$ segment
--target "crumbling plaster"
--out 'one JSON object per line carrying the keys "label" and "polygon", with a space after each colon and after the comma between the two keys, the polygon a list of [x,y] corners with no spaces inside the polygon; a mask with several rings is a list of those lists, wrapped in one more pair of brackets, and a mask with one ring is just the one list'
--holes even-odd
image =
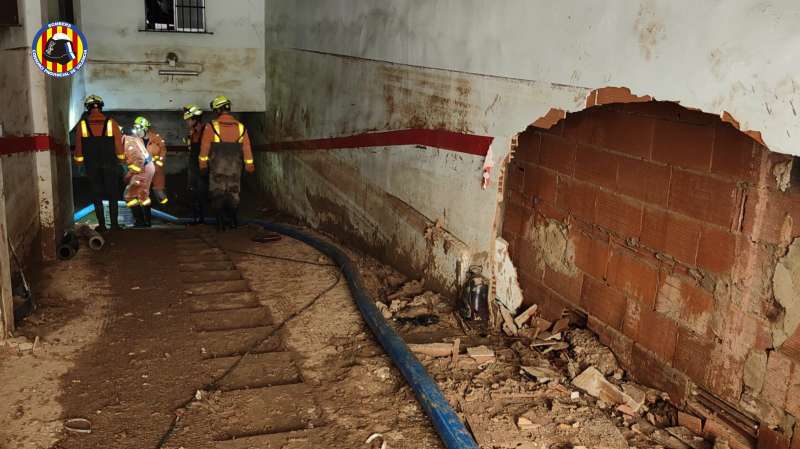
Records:
{"label": "crumbling plaster", "polygon": [[774,296],[783,308],[783,315],[781,319],[773,328],[773,342],[777,348],[797,330],[800,322],[800,239],[796,239],[789,247],[787,254],[776,265],[772,281]]}

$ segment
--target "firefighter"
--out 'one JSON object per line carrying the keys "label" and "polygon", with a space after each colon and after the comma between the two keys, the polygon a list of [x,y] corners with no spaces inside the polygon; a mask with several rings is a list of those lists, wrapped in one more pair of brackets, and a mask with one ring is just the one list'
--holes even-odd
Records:
{"label": "firefighter", "polygon": [[151,156],[145,146],[143,139],[135,136],[123,136],[123,147],[128,171],[125,177],[126,187],[124,193],[125,204],[130,208],[135,220],[134,226],[139,228],[150,227],[150,214],[145,212],[151,206],[150,191],[151,183],[155,173],[155,165]]}
{"label": "firefighter", "polygon": [[122,144],[122,135],[116,120],[106,117],[102,112],[104,104],[103,99],[96,95],[90,95],[85,98],[84,105],[87,111],[86,115],[80,121],[77,128],[75,145],[74,160],[77,165],[85,165],[88,179],[90,183],[93,202],[98,222],[97,231],[102,232],[107,231],[103,204],[103,200],[108,201],[111,225],[112,229],[119,230],[118,215],[118,202],[120,198],[121,171],[120,165],[125,159]]}
{"label": "firefighter", "polygon": [[[155,168],[155,174],[152,181],[152,200],[158,204],[163,205],[168,204],[168,199],[165,189],[165,168],[167,149],[164,139],[157,133],[152,128],[150,121],[144,117],[140,116],[135,118],[133,128],[134,135],[143,139],[144,144],[153,161]],[[146,213],[149,213],[149,208],[146,208]]]}
{"label": "firefighter", "polygon": [[193,222],[196,224],[202,224],[205,220],[205,208],[208,197],[208,171],[201,172],[199,168],[199,160],[202,134],[204,125],[202,122],[202,117],[203,111],[196,105],[190,104],[183,107],[183,119],[187,125],[187,136],[186,141],[188,145],[190,154],[188,170],[188,190],[192,197],[192,210]]}
{"label": "firefighter", "polygon": [[238,226],[238,211],[240,196],[242,167],[249,173],[255,172],[253,156],[249,137],[246,128],[230,114],[231,102],[224,96],[218,96],[212,100],[210,107],[217,115],[216,119],[204,128],[202,135],[199,162],[200,170],[209,170],[209,195],[212,207],[216,215],[218,230],[223,230],[228,226],[234,228]]}

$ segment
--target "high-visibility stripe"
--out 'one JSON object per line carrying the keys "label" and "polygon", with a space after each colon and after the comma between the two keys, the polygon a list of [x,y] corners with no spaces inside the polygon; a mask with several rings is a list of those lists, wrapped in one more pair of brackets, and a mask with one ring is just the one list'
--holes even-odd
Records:
{"label": "high-visibility stripe", "polygon": [[166,197],[164,198],[160,201],[160,204],[167,204],[169,200]]}
{"label": "high-visibility stripe", "polygon": [[76,38],[75,40],[77,41],[76,50],[77,61],[79,62],[83,55],[83,42],[79,35],[78,36],[76,32]]}
{"label": "high-visibility stripe", "polygon": [[159,167],[163,167],[164,166],[164,162],[159,160],[158,160],[154,162],[156,163],[155,164],[159,166]]}
{"label": "high-visibility stripe", "polygon": [[126,204],[127,207],[132,207],[138,204],[139,203],[139,199],[135,199],[128,201]]}
{"label": "high-visibility stripe", "polygon": [[[53,29],[49,27],[48,28],[45,34],[46,34],[45,42],[47,42],[51,40],[53,33]],[[50,60],[46,60],[46,66],[47,70],[52,71],[53,69],[53,64]]]}
{"label": "high-visibility stripe", "polygon": [[111,120],[109,120],[107,121],[106,132],[108,137],[113,137],[113,124]]}
{"label": "high-visibility stripe", "polygon": [[128,167],[131,170],[138,173],[142,171],[142,169],[138,166],[134,164],[129,164]]}
{"label": "high-visibility stripe", "polygon": [[209,159],[209,157],[207,156],[199,156],[199,158],[198,159],[203,162],[207,162]]}
{"label": "high-visibility stripe", "polygon": [[84,157],[82,156],[74,156],[73,159],[77,162],[82,162],[84,161]]}
{"label": "high-visibility stripe", "polygon": [[212,121],[212,125],[214,132],[214,142],[217,143],[221,142],[220,135],[220,131],[219,122],[215,121]]}
{"label": "high-visibility stripe", "polygon": [[243,141],[244,137],[245,129],[243,124],[241,123],[238,124],[239,136],[237,142],[241,143]]}
{"label": "high-visibility stripe", "polygon": [[149,198],[142,202],[143,207],[144,206],[148,206],[151,205],[152,202],[150,198]]}
{"label": "high-visibility stripe", "polygon": [[117,154],[116,156],[118,160],[125,160],[125,155],[123,154]]}
{"label": "high-visibility stripe", "polygon": [[254,164],[254,160],[252,159],[246,159],[244,160],[245,164],[249,164],[250,165]]}
{"label": "high-visibility stripe", "polygon": [[85,120],[82,120],[81,123],[81,127],[82,137],[89,137],[89,134],[87,124]]}
{"label": "high-visibility stripe", "polygon": [[[66,30],[66,34],[70,41],[71,42],[75,41],[74,40],[74,32],[72,28],[67,28]],[[66,64],[66,71],[70,71],[74,67],[75,61],[76,60],[72,60]],[[79,53],[75,53],[76,57],[77,58],[81,57]],[[73,44],[73,51],[75,47]]]}

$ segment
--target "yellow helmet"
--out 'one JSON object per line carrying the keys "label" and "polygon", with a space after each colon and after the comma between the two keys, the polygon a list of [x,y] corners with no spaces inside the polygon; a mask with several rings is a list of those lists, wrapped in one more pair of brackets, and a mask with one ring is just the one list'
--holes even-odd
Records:
{"label": "yellow helmet", "polygon": [[192,104],[187,104],[183,109],[183,119],[185,120],[202,115],[203,111],[196,105]]}
{"label": "yellow helmet", "polygon": [[84,101],[84,105],[87,110],[96,105],[102,108],[104,105],[103,99],[100,96],[92,94],[87,96]]}
{"label": "yellow helmet", "polygon": [[215,111],[222,108],[226,106],[230,107],[231,103],[231,101],[226,97],[222,95],[216,97],[211,101],[210,105],[211,109]]}
{"label": "yellow helmet", "polygon": [[151,124],[148,119],[142,116],[137,116],[134,121],[134,125],[146,130],[150,128]]}

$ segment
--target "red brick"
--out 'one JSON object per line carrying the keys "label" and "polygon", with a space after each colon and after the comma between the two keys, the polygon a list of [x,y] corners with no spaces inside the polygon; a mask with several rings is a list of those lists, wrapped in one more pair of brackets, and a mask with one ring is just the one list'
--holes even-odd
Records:
{"label": "red brick", "polygon": [[558,294],[551,292],[541,310],[541,313],[544,318],[551,321],[555,321],[563,317],[563,312],[566,310],[571,310],[580,309],[574,304],[572,304],[562,299]]}
{"label": "red brick", "polygon": [[510,162],[507,167],[506,174],[507,181],[506,188],[509,191],[522,192],[524,188],[526,165],[514,162]]}
{"label": "red brick", "polygon": [[644,213],[643,226],[641,237],[641,243],[648,247],[667,254],[684,263],[691,265],[695,265],[700,237],[701,228],[700,224],[673,213],[651,208],[646,208]]}
{"label": "red brick", "polygon": [[579,272],[572,276],[558,272],[549,267],[545,267],[544,280],[544,284],[558,294],[564,299],[579,307],[580,303],[581,293],[583,277]]}
{"label": "red brick", "polygon": [[542,284],[541,279],[534,279],[523,273],[519,275],[520,285],[523,292],[524,303],[529,304],[537,304],[541,306],[548,300],[549,292],[546,287]]}
{"label": "red brick", "polygon": [[579,144],[576,157],[575,173],[575,177],[580,180],[588,182],[611,189],[616,188],[618,159],[616,155],[600,150],[591,147],[583,144]]}
{"label": "red brick", "polygon": [[706,270],[720,274],[729,272],[733,266],[735,255],[736,245],[735,236],[730,232],[719,228],[708,226],[704,226],[701,232],[697,261],[698,266]]}
{"label": "red brick", "polygon": [[667,207],[671,173],[671,169],[667,166],[660,165],[636,159],[626,158],[620,158],[617,182],[617,191],[624,194],[646,202],[664,207]]}
{"label": "red brick", "polygon": [[790,337],[784,341],[784,342],[781,346],[781,351],[787,356],[796,362],[800,362],[800,327],[798,327]]}
{"label": "red brick", "polygon": [[756,148],[756,141],[727,123],[719,123],[716,128],[716,132],[712,163],[712,173],[729,177],[738,181],[754,182],[757,168],[757,157],[760,153]]}
{"label": "red brick", "polygon": [[678,425],[685,427],[697,435],[701,435],[702,431],[703,423],[701,418],[685,412],[678,411],[677,416],[678,421]]}
{"label": "red brick", "polygon": [[653,133],[653,119],[616,111],[599,109],[596,113],[589,114],[589,119],[594,126],[591,143],[605,148],[639,157],[649,158],[651,153],[651,144]]}
{"label": "red brick", "polygon": [[632,299],[627,299],[626,312],[624,316],[622,330],[623,334],[634,341],[638,340],[639,336],[641,313],[643,306],[639,301]]}
{"label": "red brick", "polygon": [[785,408],[789,386],[792,367],[792,361],[779,351],[772,351],[769,356],[768,360],[764,386],[762,392],[762,398],[776,408],[781,409]]}
{"label": "red brick", "polygon": [[544,275],[544,263],[541,254],[541,249],[536,246],[527,238],[523,236],[518,239],[516,247],[514,250],[516,257],[512,259],[515,263],[519,272],[524,273],[533,279],[541,280]]}
{"label": "red brick", "polygon": [[673,170],[670,190],[669,207],[674,210],[690,217],[725,227],[730,228],[734,217],[738,210],[736,185],[731,182],[727,182],[679,170]]}
{"label": "red brick", "polygon": [[631,373],[637,381],[661,390],[665,392],[669,395],[671,402],[678,404],[682,404],[686,398],[688,383],[685,375],[672,368],[667,364],[657,358],[654,354],[635,343],[632,350],[632,364]]}
{"label": "red brick", "polygon": [[666,363],[671,364],[674,356],[677,342],[677,323],[665,316],[657,312],[646,309],[642,309],[639,321],[639,329],[637,341],[645,348],[655,353],[660,359]]}
{"label": "red brick", "polygon": [[648,309],[653,309],[655,302],[655,297],[658,284],[658,269],[643,261],[634,253],[620,246],[615,246],[612,252],[608,272],[608,280],[609,284],[646,305]]}
{"label": "red brick", "polygon": [[557,206],[561,209],[586,222],[593,223],[595,219],[595,205],[597,193],[597,188],[589,184],[580,182],[564,177],[559,177],[557,200]]}
{"label": "red brick", "polygon": [[657,101],[659,102],[624,104],[622,109],[627,112],[633,114],[666,120],[699,125],[712,125],[720,122],[719,116],[709,114],[694,110],[691,110],[681,106],[677,103],[671,102]]}
{"label": "red brick", "polygon": [[653,143],[653,160],[680,167],[704,171],[709,171],[711,164],[712,149],[714,140],[714,128],[710,126],[701,126],[671,121],[657,120],[655,124]]}
{"label": "red brick", "polygon": [[800,236],[800,225],[795,225],[800,222],[800,195],[783,193],[765,189],[760,191],[750,191],[745,205],[744,220],[744,233],[748,235],[754,240],[774,244],[787,244],[792,239]]}
{"label": "red brick", "polygon": [[569,215],[566,211],[550,203],[544,202],[534,202],[534,208],[535,212],[546,218],[552,219],[559,222],[565,222]]}
{"label": "red brick", "polygon": [[770,429],[767,425],[762,423],[759,427],[758,434],[757,449],[790,449],[790,440],[787,435],[779,431]]}
{"label": "red brick", "polygon": [[523,207],[523,200],[520,194],[516,192],[507,192],[505,200],[505,210],[503,218],[503,228],[502,232],[503,236],[509,243],[517,238],[521,234],[524,218],[529,212]]}
{"label": "red brick", "polygon": [[619,235],[624,239],[633,237],[638,238],[641,233],[643,209],[641,204],[625,199],[621,196],[606,192],[598,191],[597,197],[596,214],[596,223],[601,226]]}
{"label": "red brick", "polygon": [[708,366],[706,377],[704,384],[708,390],[730,403],[737,403],[740,398],[743,386],[742,379],[742,374],[744,370],[744,358],[739,358],[728,351],[724,344],[718,345],[712,351],[710,357],[706,362]]}
{"label": "red brick", "polygon": [[540,165],[560,172],[569,175],[573,174],[575,161],[576,145],[573,141],[557,136],[549,134],[541,134],[541,144]]}
{"label": "red brick", "polygon": [[528,130],[518,135],[518,145],[514,153],[514,159],[524,163],[535,164],[540,164],[540,135],[537,131]]}
{"label": "red brick", "polygon": [[678,370],[684,373],[693,381],[701,385],[705,385],[707,376],[708,362],[711,357],[711,352],[714,346],[713,342],[710,338],[698,335],[690,330],[682,327],[678,327],[677,342],[676,349],[673,360],[673,366]]}
{"label": "red brick", "polygon": [[605,240],[599,240],[584,232],[580,231],[572,231],[572,242],[575,248],[575,264],[581,270],[599,279],[605,279],[609,256],[609,246],[607,240],[607,235]]}
{"label": "red brick", "polygon": [[714,306],[714,299],[712,294],[694,285],[693,281],[683,280],[673,275],[665,276],[660,286],[657,296],[655,310],[679,322],[693,331],[700,335],[708,335],[709,327]]}
{"label": "red brick", "polygon": [[[786,411],[796,417],[800,416],[800,367],[797,360],[793,360],[794,364],[792,372],[792,377],[789,388],[787,392]],[[798,435],[798,431],[800,428],[796,428],[795,434]]]}
{"label": "red brick", "polygon": [[615,329],[621,329],[626,309],[626,301],[622,293],[613,289],[602,282],[587,276],[584,279],[583,288],[581,294],[581,304],[590,314],[595,316],[601,321]]}
{"label": "red brick", "polygon": [[529,196],[554,205],[556,203],[557,185],[557,176],[554,172],[537,167],[531,167],[526,174],[525,179],[525,186],[524,191]]}

